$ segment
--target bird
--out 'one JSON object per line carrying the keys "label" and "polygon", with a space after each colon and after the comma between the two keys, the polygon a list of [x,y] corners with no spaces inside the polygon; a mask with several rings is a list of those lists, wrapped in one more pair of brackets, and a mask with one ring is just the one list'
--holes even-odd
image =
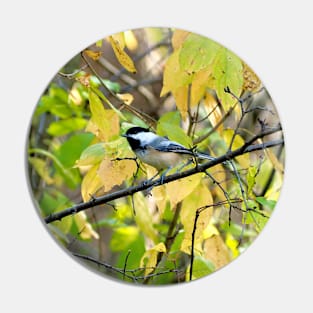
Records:
{"label": "bird", "polygon": [[165,171],[161,177],[162,179],[169,170],[185,162],[187,162],[183,167],[190,163],[195,158],[209,160],[214,160],[215,158],[205,153],[198,152],[193,149],[189,149],[182,145],[165,137],[158,135],[146,128],[136,126],[128,129],[122,136],[126,138],[132,150],[140,161],[157,169],[158,173]]}

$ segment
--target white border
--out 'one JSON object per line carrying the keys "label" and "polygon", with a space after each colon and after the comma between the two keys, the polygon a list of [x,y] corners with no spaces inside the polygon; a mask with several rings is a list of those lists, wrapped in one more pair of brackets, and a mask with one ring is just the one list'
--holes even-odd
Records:
{"label": "white border", "polygon": [[[37,311],[54,312],[58,311],[85,312],[97,312],[105,310],[146,312],[202,310],[216,312],[244,312],[287,311],[308,312],[312,309],[310,285],[305,285],[308,278],[312,279],[311,232],[313,221],[310,184],[312,180],[311,150],[312,100],[312,19],[310,13],[309,1],[297,1],[297,6],[290,3],[264,0],[260,2],[244,1],[163,1],[152,2],[144,1],[58,1],[40,2],[32,1],[7,1],[0,20],[2,37],[1,60],[1,139],[1,276],[2,293],[0,306],[3,312]],[[51,238],[39,220],[29,196],[25,181],[24,150],[26,133],[35,103],[55,72],[76,53],[86,46],[102,37],[121,30],[150,26],[174,26],[203,34],[230,48],[250,65],[265,83],[279,111],[285,132],[287,148],[287,171],[283,191],[275,212],[265,230],[253,245],[238,259],[217,273],[193,283],[170,287],[150,288],[133,287],[105,279],[87,270],[67,256]]]}

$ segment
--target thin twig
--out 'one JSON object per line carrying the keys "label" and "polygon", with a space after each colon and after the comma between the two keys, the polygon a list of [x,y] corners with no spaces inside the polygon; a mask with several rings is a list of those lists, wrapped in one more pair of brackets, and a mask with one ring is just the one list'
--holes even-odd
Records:
{"label": "thin twig", "polygon": [[125,276],[127,264],[128,258],[131,252],[131,250],[128,250],[128,252],[125,259],[123,271],[123,281],[125,278]]}

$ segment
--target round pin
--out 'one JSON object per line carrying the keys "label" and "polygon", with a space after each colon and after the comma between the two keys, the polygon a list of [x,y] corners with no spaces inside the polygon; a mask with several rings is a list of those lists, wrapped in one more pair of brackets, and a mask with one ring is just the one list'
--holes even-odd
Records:
{"label": "round pin", "polygon": [[185,283],[205,277],[226,266],[241,255],[263,231],[275,208],[283,183],[285,154],[283,133],[278,113],[267,89],[252,67],[227,47],[202,35],[175,28],[142,28],[124,31],[102,38],[82,50],[57,71],[36,103],[29,129],[26,154],[29,188],[40,219],[56,242],[78,262],[103,276],[134,285],[164,285]]}

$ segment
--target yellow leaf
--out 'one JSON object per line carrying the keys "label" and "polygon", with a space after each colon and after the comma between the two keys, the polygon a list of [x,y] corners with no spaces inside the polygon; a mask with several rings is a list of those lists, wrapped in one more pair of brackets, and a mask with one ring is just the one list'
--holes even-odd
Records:
{"label": "yellow leaf", "polygon": [[29,157],[29,162],[33,167],[41,178],[49,185],[54,183],[54,179],[50,177],[49,169],[46,162],[43,160],[39,158],[35,157]]}
{"label": "yellow leaf", "polygon": [[84,51],[86,55],[96,61],[99,60],[100,56],[101,58],[102,52],[100,51],[95,51],[87,49],[87,50]]}
{"label": "yellow leaf", "polygon": [[196,72],[192,81],[191,94],[191,106],[197,105],[204,95],[209,83],[209,79],[212,73],[212,67],[208,67]]}
{"label": "yellow leaf", "polygon": [[174,49],[175,50],[176,50],[181,47],[186,38],[190,33],[190,32],[183,30],[178,29],[173,33],[172,40],[172,45]]}
{"label": "yellow leaf", "polygon": [[79,231],[79,234],[82,239],[91,239],[92,237],[96,239],[99,239],[99,234],[92,228],[91,224],[87,221],[87,217],[85,213],[86,212],[81,211],[74,215],[74,220]]}
{"label": "yellow leaf", "polygon": [[173,90],[173,94],[175,101],[176,105],[181,115],[183,120],[185,120],[187,116],[188,108],[188,86],[184,86],[177,88],[174,92]]}
{"label": "yellow leaf", "polygon": [[103,143],[97,143],[87,147],[81,154],[80,159],[76,160],[74,168],[75,167],[82,167],[90,165],[94,165],[99,164],[102,159],[104,158],[105,154],[105,144]]}
{"label": "yellow leaf", "polygon": [[270,149],[266,149],[265,152],[267,156],[271,162],[273,166],[280,174],[284,174],[284,166],[278,159],[274,153]]}
{"label": "yellow leaf", "polygon": [[[243,169],[246,168],[248,168],[250,165],[250,157],[248,153],[247,153],[240,156],[236,157],[236,159]],[[232,139],[234,135],[234,130],[232,129],[224,129],[222,135],[228,147],[230,146]],[[231,150],[235,150],[243,146],[245,142],[243,138],[238,134],[235,135],[232,145]]]}
{"label": "yellow leaf", "polygon": [[[124,49],[125,47],[125,37],[124,32],[121,32],[117,33],[109,37],[112,37],[117,44],[118,44],[121,49]],[[109,39],[110,41],[110,38]]]}
{"label": "yellow leaf", "polygon": [[91,196],[95,195],[99,190],[102,186],[102,182],[98,174],[97,175],[98,165],[94,165],[96,166],[91,167],[84,177],[82,181],[81,187],[81,191],[82,197],[84,202],[90,200]]}
{"label": "yellow leaf", "polygon": [[114,187],[122,184],[126,180],[133,176],[136,170],[136,165],[134,161],[130,160],[114,160],[110,157],[106,156],[101,162],[99,167],[98,174],[102,182],[104,192],[110,191]]}
{"label": "yellow leaf", "polygon": [[232,254],[232,259],[235,259],[239,254],[238,245],[238,241],[235,239],[233,237],[230,233],[227,233],[226,237],[226,241],[225,242],[227,246],[231,250]]}
{"label": "yellow leaf", "polygon": [[206,92],[203,103],[204,103],[204,108],[207,114],[209,115],[208,118],[211,123],[213,127],[221,120],[222,116],[222,112],[219,106],[217,106],[217,102],[216,100],[211,93],[207,92]]}
{"label": "yellow leaf", "polygon": [[157,264],[157,257],[160,252],[166,253],[166,248],[163,242],[159,243],[152,248],[146,251],[142,257],[140,261],[140,267],[145,267],[145,275],[149,275],[150,273],[154,271],[155,267]]}
{"label": "yellow leaf", "polygon": [[166,185],[166,192],[168,196],[171,206],[171,208],[174,208],[177,204],[183,200],[195,190],[199,184],[203,176],[202,172],[194,175],[177,180],[174,181],[167,184]]}
{"label": "yellow leaf", "polygon": [[228,249],[221,236],[217,234],[215,234],[209,238],[205,240],[204,245],[204,257],[212,262],[215,266],[216,270],[224,266],[230,262],[231,261],[231,257]]}
{"label": "yellow leaf", "polygon": [[77,88],[76,84],[74,84],[74,85],[70,91],[69,96],[69,100],[77,106],[78,106],[82,105],[83,101],[82,97],[80,93]]}
{"label": "yellow leaf", "polygon": [[[212,195],[207,187],[203,181],[198,186],[183,202],[180,214],[181,221],[184,227],[184,236],[180,250],[188,254],[192,253],[191,252],[192,239],[192,235],[194,228],[195,218],[197,209],[206,205],[209,205],[213,203]],[[211,216],[214,208],[210,207],[203,210],[200,214],[197,221],[195,234],[194,239],[196,244],[203,240],[203,232],[207,227],[210,221]],[[197,249],[201,249],[199,245],[197,245]]]}
{"label": "yellow leaf", "polygon": [[124,50],[123,51],[125,42],[121,43],[118,39],[117,41],[116,37],[110,36],[109,39],[110,42],[116,57],[121,65],[128,71],[132,73],[136,73],[137,72],[134,64],[132,60],[127,53]]}
{"label": "yellow leaf", "polygon": [[112,110],[108,110],[104,109],[102,102],[98,96],[94,92],[89,90],[90,109],[92,116],[87,126],[86,131],[89,131],[93,133],[102,141],[107,141],[113,136],[119,134],[119,118],[116,112]]}
{"label": "yellow leaf", "polygon": [[166,63],[163,76],[163,88],[162,88],[160,96],[162,97],[163,96],[169,92],[174,92],[179,88],[185,86],[186,86],[191,82],[193,74],[188,74],[188,73],[180,68],[179,59],[179,50],[177,50],[169,57]]}
{"label": "yellow leaf", "polygon": [[148,204],[142,192],[138,192],[133,195],[134,205],[134,210],[136,214],[134,218],[138,226],[143,233],[155,243],[158,241],[158,234],[156,230],[153,226],[153,219],[148,207]]}
{"label": "yellow leaf", "polygon": [[[227,179],[226,172],[224,168],[220,163],[212,168],[208,169],[208,172],[214,177],[215,181],[217,181],[222,188],[226,189],[227,185]],[[212,193],[212,195],[221,201],[226,201],[227,199],[224,193],[219,186],[211,181],[211,184],[210,189]]]}
{"label": "yellow leaf", "polygon": [[79,82],[84,86],[88,88],[90,87],[90,81],[91,75],[88,73],[85,74],[75,78],[78,82]]}
{"label": "yellow leaf", "polygon": [[129,31],[125,31],[124,34],[125,43],[128,49],[132,51],[136,50],[138,46],[138,42],[136,37],[133,31],[131,30],[127,30]]}
{"label": "yellow leaf", "polygon": [[260,88],[261,84],[261,82],[259,78],[254,72],[247,64],[243,62],[243,76],[244,80],[243,85],[243,90],[250,91],[252,92],[257,90]]}
{"label": "yellow leaf", "polygon": [[167,188],[163,185],[155,187],[152,190],[152,194],[153,198],[156,202],[156,204],[158,208],[159,216],[162,217],[165,210],[168,199],[166,189]]}
{"label": "yellow leaf", "polygon": [[129,105],[133,102],[134,98],[134,96],[133,95],[129,93],[121,94],[117,93],[116,96],[117,94],[118,98],[122,100],[125,104]]}
{"label": "yellow leaf", "polygon": [[102,48],[103,40],[101,39],[96,42],[96,46],[100,48],[101,46]]}

